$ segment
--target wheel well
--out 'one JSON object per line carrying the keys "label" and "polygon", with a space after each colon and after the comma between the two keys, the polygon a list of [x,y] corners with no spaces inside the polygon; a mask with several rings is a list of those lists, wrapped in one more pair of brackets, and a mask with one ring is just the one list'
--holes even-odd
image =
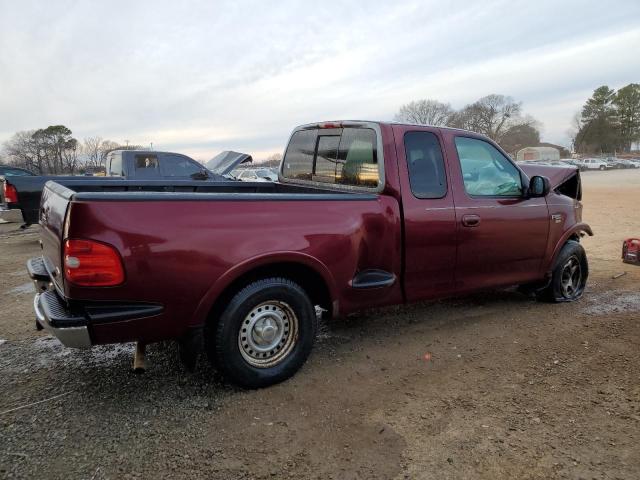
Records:
{"label": "wheel well", "polygon": [[325,315],[329,317],[332,315],[332,301],[329,289],[323,277],[316,271],[310,267],[297,263],[277,263],[260,266],[242,275],[225,288],[215,301],[209,315],[209,321],[219,318],[227,304],[231,301],[234,295],[244,287],[258,280],[274,277],[283,277],[293,281],[302,287],[310,298],[313,305],[318,305],[326,311]]}

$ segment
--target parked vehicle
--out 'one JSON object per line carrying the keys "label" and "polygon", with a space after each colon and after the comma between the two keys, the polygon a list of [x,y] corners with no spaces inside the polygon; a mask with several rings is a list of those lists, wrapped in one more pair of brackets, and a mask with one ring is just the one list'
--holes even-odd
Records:
{"label": "parked vehicle", "polygon": [[[515,164],[499,146],[482,135],[455,129],[377,122],[342,122],[308,124],[294,129],[281,165],[278,183],[230,183],[166,192],[176,184],[169,181],[149,187],[146,182],[126,181],[95,192],[83,181],[48,182],[42,198],[41,216],[43,255],[28,262],[29,275],[39,287],[33,303],[38,323],[71,347],[134,341],[145,343],[178,338],[185,359],[193,359],[201,337],[208,355],[226,378],[244,387],[263,387],[287,379],[301,367],[313,347],[318,310],[328,317],[348,314],[366,308],[414,302],[518,284],[549,301],[566,302],[582,297],[588,274],[587,258],[579,237],[593,232],[582,220],[580,175],[576,169]],[[130,191],[107,191],[112,186],[126,186]]]}
{"label": "parked vehicle", "polygon": [[583,159],[576,160],[576,164],[577,164],[581,170],[599,170],[603,171],[612,168],[610,164],[605,161],[601,159],[595,158],[587,158]]}
{"label": "parked vehicle", "polygon": [[615,169],[619,169],[628,168],[627,162],[626,161],[622,159],[618,159],[617,157],[608,157],[607,156],[606,161],[610,168]]}
{"label": "parked vehicle", "polygon": [[32,176],[35,174],[28,170],[23,168],[6,165],[0,165],[0,176]]}
{"label": "parked vehicle", "polygon": [[620,162],[622,162],[625,166],[625,168],[640,168],[640,160],[638,159],[621,159]]}
{"label": "parked vehicle", "polygon": [[[233,152],[223,152],[209,161],[206,168],[202,165],[188,156],[172,152],[129,150],[115,150],[108,155],[106,161],[106,176],[92,176],[96,181],[107,180],[123,180],[127,179],[144,180],[191,180],[228,181],[227,174],[240,163],[253,161],[250,155]],[[0,190],[6,193],[8,209],[20,209],[25,226],[38,222],[38,210],[43,188],[46,182],[50,180],[61,181],[78,179],[80,176],[31,176],[5,178],[0,185]]]}
{"label": "parked vehicle", "polygon": [[248,181],[253,181],[274,182],[278,180],[278,176],[275,172],[270,169],[266,168],[252,169],[243,169],[234,170],[234,176],[237,180]]}

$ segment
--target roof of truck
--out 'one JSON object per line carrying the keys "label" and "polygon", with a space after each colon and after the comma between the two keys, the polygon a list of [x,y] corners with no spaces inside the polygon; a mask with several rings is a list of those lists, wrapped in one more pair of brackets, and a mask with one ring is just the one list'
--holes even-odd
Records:
{"label": "roof of truck", "polygon": [[314,122],[296,127],[296,129],[305,128],[311,128],[314,126],[319,126],[334,125],[338,128],[343,125],[348,124],[362,124],[369,123],[392,126],[393,125],[422,127],[460,132],[472,134],[475,136],[485,136],[483,135],[469,130],[452,127],[413,123],[407,122],[372,120],[345,120],[338,120]]}

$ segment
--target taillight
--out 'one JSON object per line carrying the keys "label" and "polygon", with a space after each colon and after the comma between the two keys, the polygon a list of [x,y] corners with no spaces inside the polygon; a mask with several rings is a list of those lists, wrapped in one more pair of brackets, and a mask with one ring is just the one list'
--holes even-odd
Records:
{"label": "taillight", "polygon": [[67,239],[64,245],[64,268],[65,278],[76,285],[96,287],[107,286],[115,286],[124,282],[124,271],[120,256],[114,247],[91,240]]}
{"label": "taillight", "polygon": [[4,196],[6,203],[17,203],[18,201],[18,196],[16,188],[11,184],[7,181],[5,181],[4,184]]}

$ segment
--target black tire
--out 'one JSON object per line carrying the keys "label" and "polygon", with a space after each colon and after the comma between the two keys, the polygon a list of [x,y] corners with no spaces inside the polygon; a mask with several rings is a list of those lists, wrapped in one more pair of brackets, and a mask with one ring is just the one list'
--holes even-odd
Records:
{"label": "black tire", "polygon": [[538,299],[551,302],[571,302],[579,299],[583,294],[585,289],[588,276],[588,261],[583,247],[576,240],[569,240],[562,248],[555,262],[550,283],[542,290],[538,292]]}
{"label": "black tire", "polygon": [[317,321],[313,305],[305,291],[293,281],[283,278],[268,278],[251,283],[235,294],[215,325],[210,326],[205,333],[206,347],[209,358],[217,367],[225,379],[244,388],[260,388],[269,386],[286,380],[299,370],[309,356],[315,340]]}
{"label": "black tire", "polygon": [[607,168],[603,165],[602,165],[598,168],[602,171],[603,171]]}

